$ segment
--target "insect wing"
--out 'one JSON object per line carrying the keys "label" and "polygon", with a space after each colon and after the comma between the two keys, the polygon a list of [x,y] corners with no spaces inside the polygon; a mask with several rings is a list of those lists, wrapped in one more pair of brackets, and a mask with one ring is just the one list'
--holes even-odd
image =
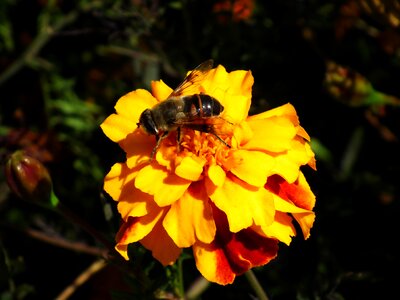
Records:
{"label": "insect wing", "polygon": [[171,94],[168,98],[173,97],[180,96],[184,94],[189,95],[198,94],[199,92],[198,88],[201,82],[207,77],[208,73],[213,67],[213,60],[209,59],[199,65],[185,77],[185,78]]}
{"label": "insect wing", "polygon": [[234,124],[227,121],[219,116],[214,116],[216,117],[202,118],[200,117],[190,121],[184,120],[177,120],[173,123],[180,127],[186,128],[203,132],[211,132],[215,134],[222,135],[232,134],[234,129]]}

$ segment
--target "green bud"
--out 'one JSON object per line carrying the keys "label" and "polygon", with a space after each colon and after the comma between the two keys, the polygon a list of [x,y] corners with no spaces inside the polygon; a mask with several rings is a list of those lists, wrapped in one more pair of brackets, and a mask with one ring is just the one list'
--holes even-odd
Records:
{"label": "green bud", "polygon": [[45,205],[52,201],[53,194],[52,189],[52,183],[51,178],[46,168],[40,161],[33,157],[28,155],[22,151],[15,151],[9,158],[6,163],[5,171],[7,182],[11,190],[21,198],[25,200]]}

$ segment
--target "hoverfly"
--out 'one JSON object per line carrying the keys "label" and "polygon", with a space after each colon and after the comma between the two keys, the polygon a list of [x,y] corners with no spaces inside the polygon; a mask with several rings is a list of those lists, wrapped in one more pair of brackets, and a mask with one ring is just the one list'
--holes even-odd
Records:
{"label": "hoverfly", "polygon": [[230,148],[228,144],[218,136],[213,124],[213,120],[218,119],[224,108],[218,100],[211,96],[206,94],[197,92],[191,95],[182,96],[184,91],[188,92],[191,89],[195,90],[205,78],[213,65],[213,60],[210,59],[202,63],[189,73],[173,92],[163,101],[148,109],[144,110],[141,114],[137,125],[143,129],[145,133],[156,136],[156,144],[151,153],[150,160],[152,160],[162,140],[168,136],[172,131],[177,131],[177,141],[179,150],[181,129],[185,128],[212,134],[217,138],[225,145]]}

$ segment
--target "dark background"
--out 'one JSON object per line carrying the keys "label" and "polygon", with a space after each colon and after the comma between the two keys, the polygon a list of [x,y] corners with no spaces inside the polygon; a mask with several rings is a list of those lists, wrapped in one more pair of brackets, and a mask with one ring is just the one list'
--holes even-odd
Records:
{"label": "dark background", "polygon": [[[148,87],[151,80],[162,79],[172,87],[179,83],[187,70],[210,58],[230,71],[240,69],[251,70],[255,78],[251,114],[263,111],[290,102],[295,106],[302,125],[310,135],[317,160],[317,172],[304,168],[306,176],[317,198],[315,223],[307,242],[298,235],[289,247],[281,245],[278,259],[254,271],[271,299],[383,299],[396,294],[400,267],[397,218],[399,213],[400,129],[399,107],[400,87],[400,7],[397,1],[326,1],[308,0],[286,1],[198,1],[188,0],[166,1],[44,1],[5,0],[0,3],[0,153],[2,165],[12,151],[23,149],[39,158],[48,168],[52,176],[55,191],[64,204],[112,241],[119,226],[115,204],[102,190],[102,179],[114,162],[125,159],[122,150],[103,135],[98,125],[111,113],[118,98],[131,90]],[[23,201],[10,192],[1,172],[0,182],[0,299],[53,299],[97,258],[93,255],[32,237],[32,230],[51,237],[53,241],[80,242],[88,246],[102,247],[75,223],[69,222],[57,213]],[[126,299],[126,295],[136,295],[139,299],[151,297],[156,289],[170,287],[163,268],[139,247],[131,269],[141,270],[145,283],[110,264],[76,290],[71,299],[109,299],[112,292],[116,299]],[[242,275],[230,286],[210,285],[202,298],[251,299],[253,292]],[[192,258],[183,261],[185,285],[189,285],[198,275]],[[327,68],[329,62],[337,66],[333,71]]]}

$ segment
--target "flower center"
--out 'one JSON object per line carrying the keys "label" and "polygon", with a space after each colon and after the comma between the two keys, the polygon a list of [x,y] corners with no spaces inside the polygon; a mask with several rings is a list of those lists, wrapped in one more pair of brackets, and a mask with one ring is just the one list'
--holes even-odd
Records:
{"label": "flower center", "polygon": [[218,161],[222,157],[227,156],[227,152],[230,150],[229,146],[231,138],[227,136],[219,136],[222,140],[218,139],[214,134],[201,132],[192,130],[184,130],[180,145],[180,151],[190,152],[197,156],[206,159],[207,163]]}

